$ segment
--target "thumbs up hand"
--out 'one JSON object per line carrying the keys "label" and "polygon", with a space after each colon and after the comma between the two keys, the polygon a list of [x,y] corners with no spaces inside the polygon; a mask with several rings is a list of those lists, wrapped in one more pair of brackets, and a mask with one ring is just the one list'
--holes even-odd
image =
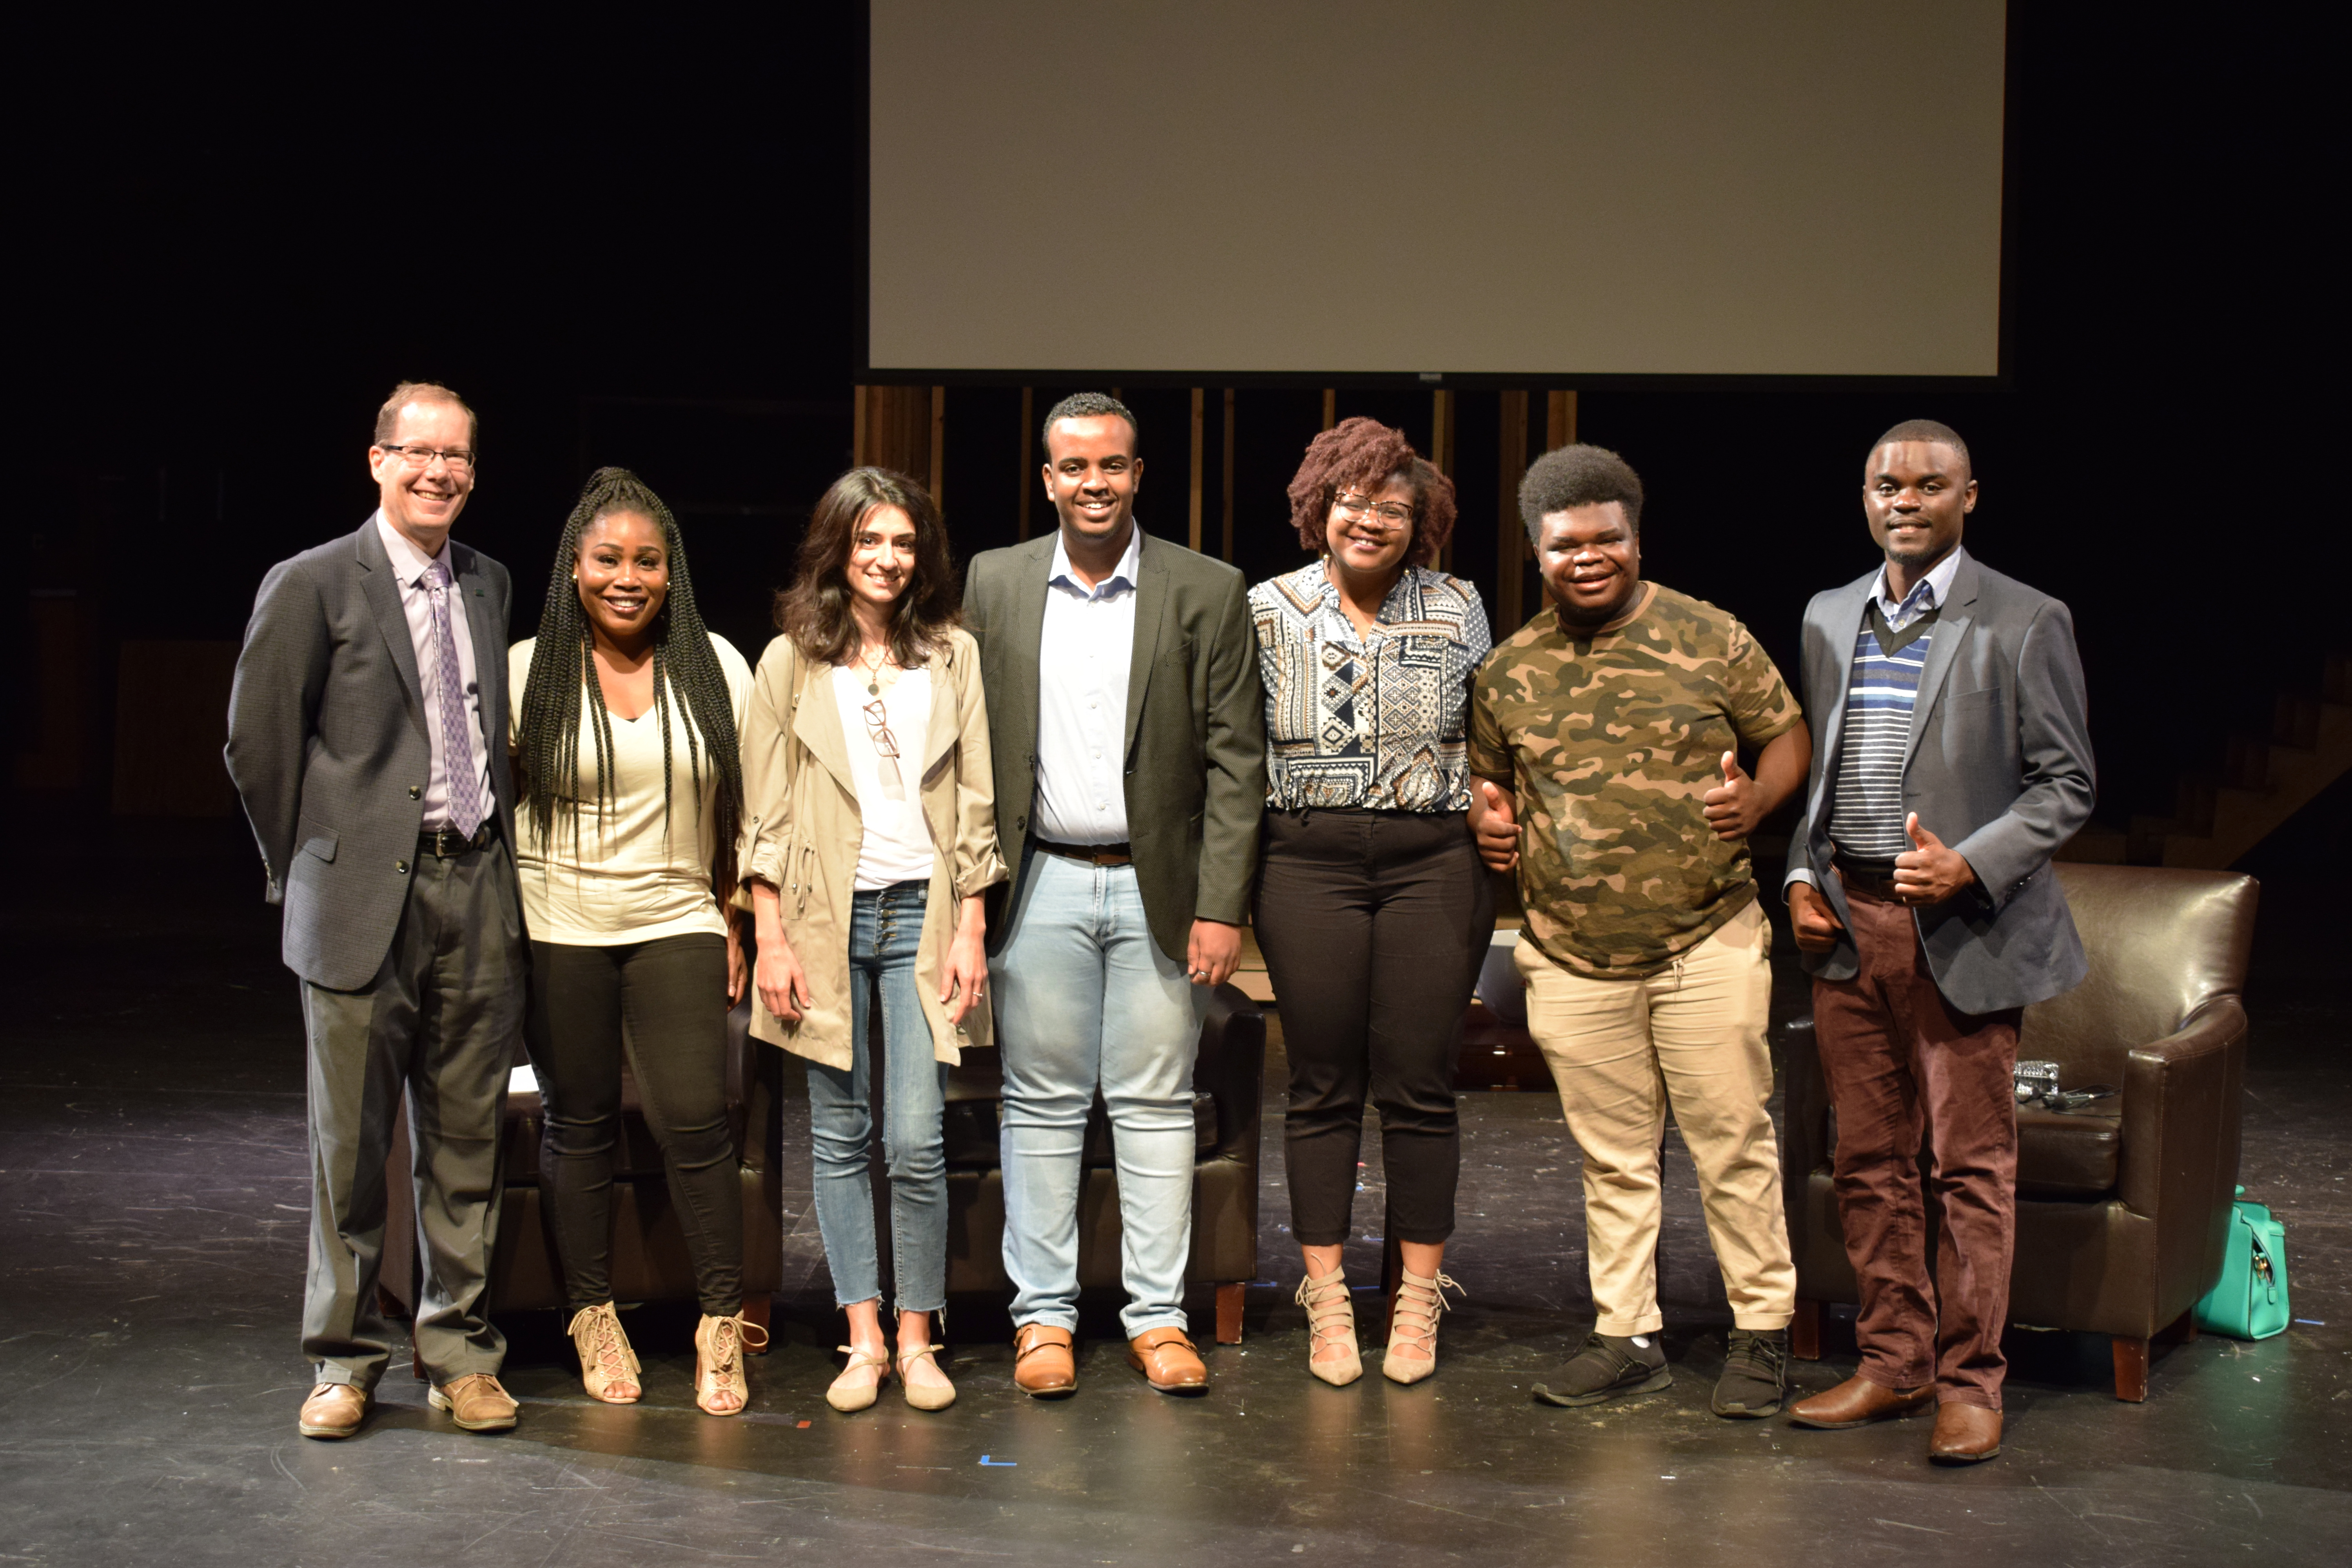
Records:
{"label": "thumbs up hand", "polygon": [[1764,814],[1754,780],[1739,767],[1736,752],[1727,751],[1719,760],[1724,782],[1702,796],[1703,812],[1717,837],[1727,842],[1738,842],[1751,833]]}
{"label": "thumbs up hand", "polygon": [[1510,871],[1517,861],[1517,832],[1515,796],[1489,780],[1474,778],[1469,810],[1469,823],[1481,860],[1493,871]]}
{"label": "thumbs up hand", "polygon": [[1895,858],[1894,878],[1896,898],[1914,906],[1940,903],[1957,895],[1977,880],[1975,872],[1966,858],[1946,845],[1921,824],[1916,812],[1907,815],[1905,830],[1915,847]]}

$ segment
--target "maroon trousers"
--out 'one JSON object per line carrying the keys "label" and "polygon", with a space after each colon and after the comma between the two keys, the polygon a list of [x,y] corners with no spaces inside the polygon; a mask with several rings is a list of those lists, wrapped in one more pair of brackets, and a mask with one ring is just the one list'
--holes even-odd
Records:
{"label": "maroon trousers", "polygon": [[[1860,1375],[1890,1389],[1936,1384],[1938,1400],[2000,1410],[2005,1362],[2001,1350],[2013,1247],[2017,1142],[2013,1079],[2020,1012],[1965,1015],[1946,1004],[1929,970],[1909,908],[1849,886],[1845,891],[1860,969],[1848,982],[1814,981],[1815,1034],[1837,1121],[1832,1171],[1845,1247],[1859,1281]],[[1933,1203],[1939,1226],[1934,1273],[1927,1258],[1927,1210]],[[1924,1193],[1920,1152],[1927,1151]]]}

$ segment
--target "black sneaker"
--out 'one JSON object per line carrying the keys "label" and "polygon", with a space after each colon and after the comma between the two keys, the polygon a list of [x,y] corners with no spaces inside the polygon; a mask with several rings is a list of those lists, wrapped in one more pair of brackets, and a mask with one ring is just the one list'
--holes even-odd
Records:
{"label": "black sneaker", "polygon": [[1570,1407],[1588,1405],[1624,1394],[1655,1392],[1670,1385],[1673,1379],[1654,1334],[1618,1338],[1593,1332],[1566,1367],[1562,1389],[1556,1394],[1541,1384],[1533,1387],[1536,1399],[1553,1405]]}
{"label": "black sneaker", "polygon": [[1715,1415],[1728,1418],[1762,1418],[1779,1412],[1787,1392],[1788,1331],[1746,1331],[1735,1329],[1729,1332],[1725,1367],[1714,1391],[1711,1403]]}

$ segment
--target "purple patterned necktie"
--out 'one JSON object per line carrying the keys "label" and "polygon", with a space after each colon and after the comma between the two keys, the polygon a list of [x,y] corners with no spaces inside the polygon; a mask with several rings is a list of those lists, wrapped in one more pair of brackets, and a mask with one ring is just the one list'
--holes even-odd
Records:
{"label": "purple patterned necktie", "polygon": [[482,806],[479,785],[448,601],[452,580],[445,563],[437,559],[429,563],[426,575],[437,665],[437,705],[440,717],[450,819],[458,832],[470,839],[487,816]]}

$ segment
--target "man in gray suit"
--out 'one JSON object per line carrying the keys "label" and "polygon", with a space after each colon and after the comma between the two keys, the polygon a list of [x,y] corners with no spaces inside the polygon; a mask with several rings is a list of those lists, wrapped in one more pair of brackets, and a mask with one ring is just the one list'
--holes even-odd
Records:
{"label": "man in gray suit", "polygon": [[[1960,541],[1979,492],[1965,444],[1947,426],[1910,420],[1882,436],[1866,462],[1864,510],[1885,565],[1811,602],[1803,622],[1802,676],[1807,710],[1824,718],[1786,883],[1797,942],[1814,978],[1815,1036],[1838,1124],[1833,1173],[1846,1248],[1860,1284],[1859,1374],[1790,1408],[1792,1420],[1821,1428],[1853,1427],[1937,1404],[1929,1458],[1947,1464],[1986,1460],[2000,1452],[2003,1331],[2013,1245],[2016,1140],[2012,1077],[2021,1009],[2078,984],[2087,963],[2050,859],[2089,817],[2095,792],[2082,672],[2067,606],[1971,559]],[[1933,1273],[1924,1249],[1929,1200],[1941,1222]],[[1924,1195],[1916,1163],[1924,1137],[1932,1159]]]}
{"label": "man in gray suit", "polygon": [[474,485],[476,417],[446,387],[403,383],[380,411],[369,456],[381,506],[355,532],[278,564],[265,578],[247,629],[232,693],[227,762],[265,859],[268,901],[283,905],[283,958],[300,979],[308,1048],[311,1223],[303,1341],[316,1380],[298,1423],[305,1436],[339,1439],[357,1431],[390,1348],[374,1294],[386,1219],[385,1163],[396,1109],[406,1092],[425,1280],[414,1327],[416,1352],[434,1380],[429,1401],[470,1432],[511,1428],[517,1407],[498,1382],[505,1342],[488,1318],[485,1292],[499,1194],[499,1138],[509,1066],[520,1022],[526,958],[511,844],[512,798],[504,747],[509,578],[500,564],[448,538]]}
{"label": "man in gray suit", "polygon": [[1132,514],[1141,471],[1134,416],[1114,398],[1085,393],[1060,403],[1045,418],[1044,483],[1060,521],[1055,534],[972,559],[963,612],[981,649],[994,757],[997,825],[1014,873],[989,922],[1003,1084],[1004,1261],[1015,1286],[1016,1384],[1036,1396],[1074,1391],[1079,1192],[1085,1122],[1098,1088],[1112,1127],[1118,1165],[1129,1362],[1162,1392],[1199,1393],[1208,1375],[1186,1331],[1181,1295],[1191,1238],[1193,1133],[1191,1088],[1202,1001],[1235,967],[1265,790],[1262,693],[1243,576],[1232,567],[1141,531]]}

